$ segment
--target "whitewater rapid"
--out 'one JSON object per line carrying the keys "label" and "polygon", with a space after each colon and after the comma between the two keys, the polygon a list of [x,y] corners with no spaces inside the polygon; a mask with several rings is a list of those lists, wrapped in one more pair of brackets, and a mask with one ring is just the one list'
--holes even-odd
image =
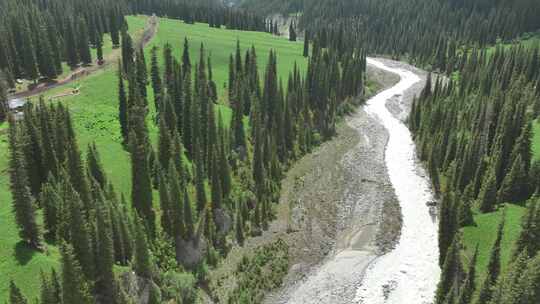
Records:
{"label": "whitewater rapid", "polygon": [[398,68],[389,67],[379,60],[368,58],[368,63],[380,69],[400,75],[401,80],[395,86],[382,92],[369,100],[364,108],[368,114],[378,119],[388,131],[389,139],[385,154],[385,161],[389,177],[400,204],[403,218],[403,224],[399,241],[394,250],[374,260],[366,270],[361,285],[357,290],[354,303],[373,304],[427,304],[432,303],[440,273],[438,261],[437,224],[426,203],[433,200],[433,194],[423,169],[418,164],[415,153],[415,146],[411,134],[405,124],[390,113],[386,105],[387,101],[394,97],[401,98],[405,91],[421,80],[419,76],[410,71]]}

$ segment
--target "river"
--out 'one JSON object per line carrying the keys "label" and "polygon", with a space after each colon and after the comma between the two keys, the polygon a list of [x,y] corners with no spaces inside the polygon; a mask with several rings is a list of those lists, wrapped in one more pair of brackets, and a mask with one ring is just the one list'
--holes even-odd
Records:
{"label": "river", "polygon": [[386,148],[385,159],[387,170],[401,207],[403,220],[403,224],[399,241],[394,250],[374,260],[367,269],[362,280],[362,284],[357,290],[356,297],[353,303],[378,304],[386,303],[413,304],[419,304],[432,303],[440,273],[438,262],[437,223],[430,213],[426,202],[434,200],[432,191],[423,169],[419,167],[415,153],[415,145],[408,129],[404,123],[391,114],[386,105],[387,100],[397,95],[401,96],[408,89],[420,80],[419,76],[410,71],[398,68],[393,68],[378,60],[369,58],[368,63],[380,69],[399,75],[401,79],[399,83],[370,99],[364,109],[369,114],[377,117],[389,133],[389,140]]}
{"label": "river", "polygon": [[[412,97],[421,91],[425,82],[425,73],[405,64],[389,60],[368,58],[371,79],[389,87],[367,101],[365,105],[347,119],[347,125],[358,137],[358,143],[345,153],[339,165],[344,168],[344,177],[336,176],[344,182],[343,198],[336,201],[338,226],[336,232],[334,249],[323,261],[304,273],[305,277],[288,284],[275,296],[270,298],[266,303],[279,304],[392,304],[418,304],[431,303],[440,274],[438,263],[437,222],[426,203],[434,199],[424,171],[417,161],[415,153],[415,146],[410,133],[403,121],[410,107]],[[379,240],[391,240],[393,234],[396,238],[394,249],[383,255],[378,255],[380,248],[376,245]],[[399,76],[399,80],[389,81],[391,73]],[[397,217],[401,213],[402,223],[396,227]],[[386,224],[389,218],[393,225],[389,231]],[[402,231],[397,237],[393,229]]]}

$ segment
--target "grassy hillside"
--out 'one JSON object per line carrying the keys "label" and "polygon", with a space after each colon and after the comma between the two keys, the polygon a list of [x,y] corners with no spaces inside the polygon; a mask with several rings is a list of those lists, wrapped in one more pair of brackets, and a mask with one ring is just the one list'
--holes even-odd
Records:
{"label": "grassy hillside", "polygon": [[[70,85],[57,88],[47,93],[46,98],[70,91],[72,87],[80,87],[80,95],[58,99],[70,108],[81,148],[84,152],[88,144],[95,140],[98,147],[105,170],[119,192],[129,195],[130,189],[130,173],[129,156],[120,145],[121,139],[117,117],[117,77],[115,68],[109,68]],[[302,70],[308,65],[302,54],[302,43],[296,43],[264,33],[234,31],[210,28],[207,24],[187,25],[178,20],[160,19],[157,34],[145,50],[148,64],[150,63],[150,51],[153,46],[161,47],[168,42],[172,44],[175,56],[180,59],[184,37],[188,37],[190,44],[190,54],[193,65],[198,61],[200,44],[204,43],[207,52],[212,55],[214,76],[220,95],[225,93],[225,84],[228,74],[229,55],[235,51],[237,38],[241,43],[242,52],[254,45],[257,51],[261,80],[270,49],[276,50],[278,58],[278,70],[284,81],[296,61]],[[7,147],[6,128],[5,124],[0,127],[0,224],[2,228],[0,240],[0,303],[7,299],[9,278],[13,278],[30,300],[39,295],[39,269],[47,270],[58,265],[58,249],[50,244],[48,253],[35,253],[20,245],[17,230],[11,210],[11,200],[7,170]],[[127,18],[131,34],[144,28],[147,18],[143,16],[132,16]],[[158,130],[153,124],[149,124],[151,135],[155,140]],[[149,101],[153,100],[152,91],[149,86]],[[222,105],[221,110],[225,112],[229,109]]]}
{"label": "grassy hillside", "polygon": [[[495,241],[497,233],[497,229],[503,214],[502,208],[495,212],[484,214],[479,213],[474,215],[476,226],[466,227],[462,229],[463,233],[463,242],[466,254],[471,259],[477,243],[479,247],[476,272],[477,276],[477,285],[479,287],[485,276],[492,246]],[[521,220],[526,208],[517,205],[507,204],[504,209],[506,209],[505,224],[504,233],[501,245],[501,259],[504,270],[510,260],[514,243],[518,237],[521,230]]]}

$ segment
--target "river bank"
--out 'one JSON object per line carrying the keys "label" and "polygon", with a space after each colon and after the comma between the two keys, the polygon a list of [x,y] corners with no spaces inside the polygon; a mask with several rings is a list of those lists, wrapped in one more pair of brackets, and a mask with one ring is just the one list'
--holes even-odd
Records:
{"label": "river bank", "polygon": [[394,62],[368,59],[369,63],[381,69],[401,75],[401,81],[395,86],[381,93],[369,101],[365,108],[368,113],[379,120],[389,132],[390,136],[386,149],[385,161],[388,174],[400,204],[403,223],[399,240],[393,250],[377,258],[363,274],[362,283],[358,288],[353,303],[386,304],[414,303],[423,304],[432,303],[440,273],[438,262],[437,223],[433,210],[426,203],[434,200],[430,181],[416,156],[416,147],[411,134],[403,120],[406,116],[407,111],[397,109],[408,109],[412,96],[411,91],[420,90],[423,86],[419,85],[422,81],[420,75]]}
{"label": "river bank", "polygon": [[[210,286],[219,301],[226,300],[228,291],[236,285],[229,276],[243,256],[251,254],[254,249],[279,239],[284,240],[289,246],[289,269],[281,288],[267,295],[264,302],[269,304],[280,303],[349,303],[356,297],[356,290],[361,284],[362,274],[371,262],[394,247],[399,238],[401,229],[401,210],[386,169],[385,160],[385,149],[390,135],[377,118],[367,113],[362,106],[357,111],[338,124],[336,138],[324,143],[314,151],[301,159],[290,169],[282,183],[280,202],[277,206],[277,219],[272,222],[269,229],[262,236],[249,239],[243,247],[235,247],[224,263],[210,274]],[[399,81],[399,76],[369,65],[368,70],[368,79],[376,88],[372,96],[393,86]],[[404,98],[395,98],[387,102],[388,106],[404,118],[409,111],[413,96],[419,93],[423,86],[423,81],[403,94]],[[400,63],[388,62],[411,70],[415,68]],[[426,74],[415,70],[424,81]]]}
{"label": "river bank", "polygon": [[[365,108],[361,106],[356,113],[346,119],[346,123],[339,129],[338,136],[319,152],[300,162],[290,171],[287,179],[292,178],[300,179],[304,182],[288,188],[292,181],[285,180],[282,192],[282,204],[287,201],[300,202],[292,210],[294,224],[300,235],[292,243],[295,251],[291,253],[291,268],[286,278],[284,287],[266,298],[266,303],[350,303],[356,296],[356,291],[362,283],[362,275],[370,264],[379,256],[393,249],[400,236],[402,222],[400,206],[389,178],[385,161],[385,151],[389,138],[389,134],[378,118],[366,112]],[[425,73],[403,63],[381,59],[379,60],[390,66],[413,71],[421,79],[400,96],[392,96],[386,104],[393,114],[403,120],[408,115],[413,98],[422,89],[425,82]],[[398,75],[370,66],[368,73],[370,79],[379,82],[384,90],[398,83]],[[312,169],[299,170],[295,167],[304,167]]]}

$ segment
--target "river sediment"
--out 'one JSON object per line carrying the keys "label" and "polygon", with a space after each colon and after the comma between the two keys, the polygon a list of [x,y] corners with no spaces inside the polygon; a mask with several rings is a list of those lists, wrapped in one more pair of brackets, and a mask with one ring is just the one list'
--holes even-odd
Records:
{"label": "river sediment", "polygon": [[[302,235],[293,243],[296,251],[304,252],[293,257],[292,266],[282,289],[268,296],[265,303],[350,303],[358,299],[357,290],[363,285],[363,276],[369,265],[378,263],[378,257],[390,253],[401,237],[402,224],[400,204],[388,172],[386,157],[389,134],[386,126],[382,124],[380,118],[366,110],[369,106],[364,106],[346,120],[346,124],[340,127],[337,138],[328,144],[334,147],[336,142],[349,144],[342,144],[347,150],[331,151],[321,151],[314,158],[303,165],[311,168],[298,177],[304,183],[291,190],[284,187],[282,199],[295,201],[297,205],[292,208],[292,214],[298,215],[291,220],[298,228]],[[425,73],[405,64],[393,61],[377,59],[385,65],[411,71],[418,76],[418,80],[406,87],[398,94],[387,96],[382,102],[400,120],[406,119],[414,96],[420,92],[425,82]],[[369,66],[370,79],[377,81],[386,89],[392,87],[398,80],[397,75],[379,67]],[[316,208],[321,216],[305,211]],[[333,159],[329,159],[324,153],[332,154]],[[297,174],[293,168],[289,174]],[[378,290],[383,290],[384,286],[379,286]]]}
{"label": "river sediment", "polygon": [[[385,157],[386,165],[388,173],[402,210],[403,224],[399,240],[395,248],[372,263],[365,273],[360,288],[358,288],[354,303],[378,304],[409,303],[428,304],[432,302],[440,272],[438,261],[437,228],[436,220],[426,202],[433,200],[433,195],[430,183],[421,165],[417,161],[415,145],[410,132],[403,121],[406,115],[399,115],[400,103],[396,101],[388,104],[388,100],[396,99],[402,101],[408,99],[404,94],[420,82],[421,78],[415,73],[399,65],[393,66],[392,62],[387,62],[376,60],[368,60],[371,64],[383,69],[400,75],[401,81],[394,87],[378,95],[369,101],[365,108],[368,113],[378,119],[389,132],[390,136]],[[402,108],[409,106],[405,104]]]}

